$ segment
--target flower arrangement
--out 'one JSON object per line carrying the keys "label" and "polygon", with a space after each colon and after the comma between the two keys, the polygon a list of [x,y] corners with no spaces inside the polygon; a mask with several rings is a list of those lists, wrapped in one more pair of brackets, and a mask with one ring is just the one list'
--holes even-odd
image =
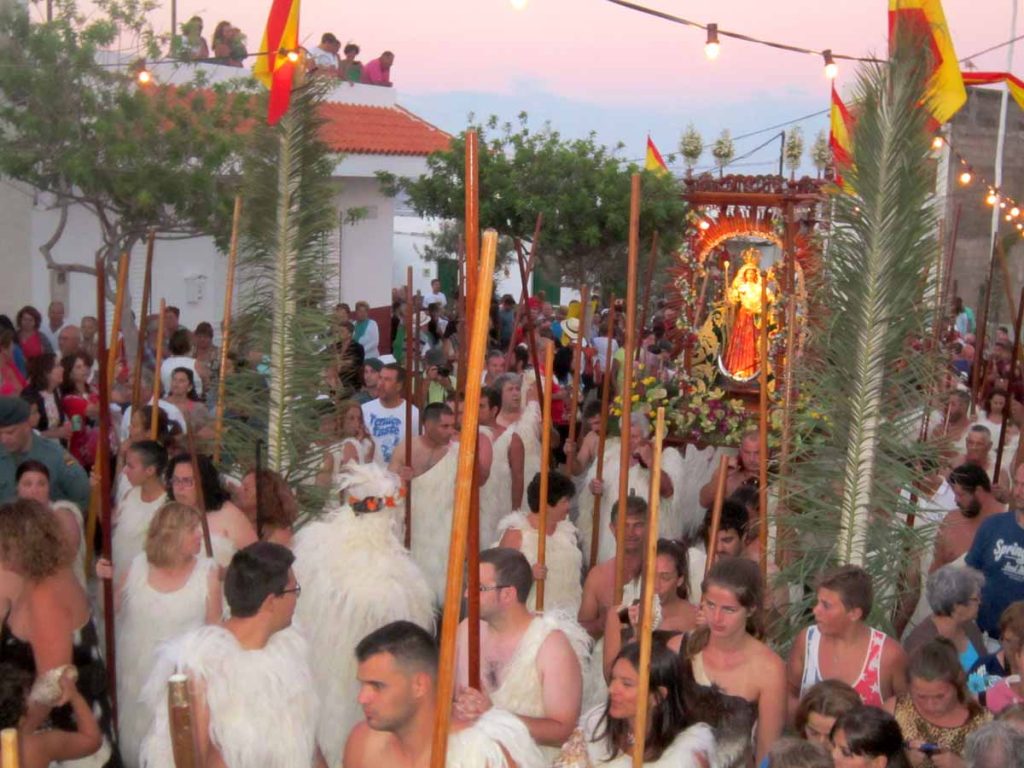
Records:
{"label": "flower arrangement", "polygon": [[682,136],[679,147],[684,160],[688,173],[692,173],[693,169],[703,153],[704,149],[703,138],[691,122]]}
{"label": "flower arrangement", "polygon": [[728,398],[724,390],[717,387],[709,387],[703,379],[688,380],[682,373],[679,378],[680,391],[671,414],[672,433],[688,441],[713,445],[738,445],[742,435],[756,425],[756,414],[746,409],[741,400]]}
{"label": "flower arrangement", "polygon": [[811,150],[811,157],[820,178],[824,172],[832,162],[832,155],[826,132],[822,129],[817,136]]}
{"label": "flower arrangement", "polygon": [[804,148],[804,140],[802,130],[798,127],[794,127],[789,132],[786,139],[784,150],[785,160],[786,166],[794,177],[801,164]]}
{"label": "flower arrangement", "polygon": [[735,155],[735,146],[730,133],[726,128],[721,134],[718,139],[714,142],[711,152],[722,175],[724,168],[729,164]]}

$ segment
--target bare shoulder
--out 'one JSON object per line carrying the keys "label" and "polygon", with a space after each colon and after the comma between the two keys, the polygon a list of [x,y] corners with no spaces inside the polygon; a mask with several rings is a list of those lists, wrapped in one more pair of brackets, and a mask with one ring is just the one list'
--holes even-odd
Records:
{"label": "bare shoulder", "polygon": [[394,737],[391,733],[371,729],[365,721],[361,721],[352,729],[346,742],[342,762],[342,768],[372,768],[384,764],[382,761],[386,756],[390,742]]}
{"label": "bare shoulder", "polygon": [[548,636],[544,639],[538,653],[538,660],[542,663],[546,662],[554,665],[559,669],[564,669],[563,666],[569,658],[575,659],[576,655],[568,638],[561,630],[556,629],[550,632]]}
{"label": "bare shoulder", "polygon": [[905,659],[906,654],[901,644],[897,640],[886,634],[882,652],[884,657],[891,662],[899,662]]}

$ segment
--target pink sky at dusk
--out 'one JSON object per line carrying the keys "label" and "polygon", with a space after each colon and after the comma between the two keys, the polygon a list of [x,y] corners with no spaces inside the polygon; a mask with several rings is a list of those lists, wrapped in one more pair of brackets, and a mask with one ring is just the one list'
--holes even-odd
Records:
{"label": "pink sky at dusk", "polygon": [[[303,0],[300,28],[305,45],[313,47],[324,30],[360,44],[364,62],[387,48],[397,53],[393,77],[402,93],[426,94],[455,91],[507,92],[525,82],[548,92],[603,105],[682,105],[695,100],[756,101],[759,95],[798,94],[804,98],[819,96],[826,107],[828,90],[820,58],[787,53],[724,38],[720,59],[710,63],[703,55],[703,33],[598,0],[529,0],[524,11],[515,11],[508,0],[404,0],[388,3]],[[717,0],[652,0],[645,5],[705,23],[716,22],[723,28],[812,48],[862,55],[885,51],[887,3],[882,0]],[[946,0],[944,4],[959,57],[1010,39],[1010,0]],[[258,48],[270,0],[178,0],[179,21],[196,12],[205,18],[207,35],[221,18],[230,20],[247,34],[251,51]],[[1005,68],[1005,49],[977,59],[980,69]],[[852,77],[852,64],[842,64],[839,86]],[[1024,70],[1024,54],[1017,58]]]}

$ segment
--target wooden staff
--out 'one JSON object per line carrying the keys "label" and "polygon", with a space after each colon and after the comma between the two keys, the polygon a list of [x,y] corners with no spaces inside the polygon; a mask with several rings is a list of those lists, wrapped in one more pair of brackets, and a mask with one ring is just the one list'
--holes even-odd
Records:
{"label": "wooden staff", "polygon": [[767,580],[768,548],[768,517],[767,513],[768,499],[768,375],[769,368],[768,351],[768,307],[767,274],[762,275],[761,294],[760,363],[761,370],[759,396],[759,523],[760,565],[763,580]]}
{"label": "wooden staff", "polygon": [[19,747],[18,732],[16,728],[5,728],[0,733],[0,765],[3,768],[20,768]]}
{"label": "wooden staff", "polygon": [[228,352],[229,348],[235,274],[242,207],[242,199],[240,195],[235,196],[229,254],[227,267],[224,306],[221,331],[221,347],[219,352],[218,387],[214,425],[213,461],[216,466],[220,464],[224,417]]}
{"label": "wooden staff", "polygon": [[183,674],[174,674],[168,680],[168,710],[173,761],[175,768],[199,768],[197,733],[192,710],[191,697],[189,693],[187,676]]}
{"label": "wooden staff", "polygon": [[[552,400],[554,376],[553,369],[554,345],[549,343],[545,351],[545,373],[546,377],[543,390],[542,435],[542,443],[540,473],[540,505],[539,510],[537,564],[543,567],[546,563],[546,545],[548,510],[548,493],[550,462],[552,414]],[[544,609],[545,579],[537,579],[536,584],[536,610],[541,613]]]}
{"label": "wooden staff", "polygon": [[705,576],[709,573],[715,560],[717,544],[717,538],[720,528],[721,516],[725,495],[726,483],[729,466],[729,456],[723,454],[720,458],[714,502],[712,508],[712,515],[710,527],[705,570]]}
{"label": "wooden staff", "polygon": [[124,252],[119,259],[111,337],[107,363],[108,377],[108,385],[112,389],[117,374],[118,346],[125,291],[125,286],[127,281],[130,262],[130,252]]}
{"label": "wooden staff", "polygon": [[523,316],[525,311],[528,294],[527,284],[530,277],[532,276],[535,265],[536,250],[531,245],[531,249],[528,258],[525,270],[525,277],[527,282],[524,282],[520,300],[516,307],[516,312],[513,325],[513,332],[506,350],[506,358],[509,369],[512,365],[515,346],[515,331],[523,321]]}
{"label": "wooden staff", "polygon": [[[202,475],[200,471],[199,457],[195,447],[193,423],[186,415],[186,438],[191,464],[196,503],[195,507],[199,510],[206,554],[208,558],[213,558],[212,541],[206,513],[206,503],[202,481]],[[257,473],[256,480],[258,489],[260,478]]]}
{"label": "wooden staff", "polygon": [[264,444],[262,439],[258,438],[255,443],[255,475],[256,481],[255,485],[256,505],[256,531],[258,540],[262,540],[263,528],[264,525],[263,518],[263,450]]}
{"label": "wooden staff", "polygon": [[[480,386],[469,386],[465,395],[463,427],[459,447],[457,476],[444,605],[448,608],[444,612],[441,632],[436,706],[430,766],[434,768],[445,768],[456,664],[455,643],[459,617],[458,607],[462,594],[463,570],[466,557],[471,491],[475,480],[474,469],[481,390]],[[488,308],[492,287],[498,233],[489,228],[484,234],[472,329],[467,335],[469,346],[467,381],[479,381],[482,374],[487,340]]]}
{"label": "wooden staff", "polygon": [[[413,271],[411,265],[407,269],[407,291],[410,298],[406,306],[405,329],[405,351],[406,373],[404,381],[405,414],[404,435],[404,461],[407,468],[412,466],[412,369],[413,343],[413,310],[411,298],[413,289]],[[411,547],[412,506],[411,501],[412,492],[411,487],[411,480],[406,484],[405,507],[405,525],[404,542],[407,550]]]}
{"label": "wooden staff", "polygon": [[981,380],[978,375],[983,364],[987,362],[985,354],[986,333],[988,321],[997,251],[1002,247],[1000,241],[997,237],[990,260],[988,278],[985,291],[984,301],[981,311],[977,332],[976,362],[972,369],[970,414],[972,417],[976,410],[976,406]]}
{"label": "wooden staff", "polygon": [[[1020,341],[1022,329],[1022,322],[1024,322],[1024,287],[1022,287],[1017,309],[1016,320],[1014,327],[1014,338],[1012,350],[1010,375],[1009,380],[1009,393],[1013,393],[1018,379],[1018,356],[1020,352]],[[1010,395],[1004,408],[1003,417],[999,433],[992,484],[998,484],[1002,465],[1003,453],[1006,439],[1007,425],[1010,420],[1010,413],[1011,407]]]}
{"label": "wooden staff", "polygon": [[651,470],[650,502],[647,525],[645,554],[643,570],[643,588],[641,593],[640,624],[638,635],[640,648],[638,671],[638,682],[637,709],[634,720],[634,739],[633,768],[642,768],[645,745],[648,709],[651,655],[653,638],[653,602],[655,591],[655,584],[659,522],[661,468],[665,419],[664,406],[657,409],[654,447]]}
{"label": "wooden staff", "polygon": [[156,440],[158,436],[159,418],[160,409],[159,402],[161,394],[162,380],[161,370],[163,359],[163,344],[165,329],[166,300],[160,299],[160,312],[158,320],[158,332],[152,390],[152,404],[150,426],[150,440]]}
{"label": "wooden staff", "polygon": [[618,508],[616,523],[615,604],[621,604],[624,584],[624,546],[629,473],[631,456],[630,439],[634,353],[636,342],[636,290],[639,225],[639,211],[641,188],[641,175],[635,172],[631,179],[631,194],[629,228],[627,280],[627,292],[625,305],[626,329],[625,348],[623,360],[623,387],[621,395],[622,405],[620,433],[620,454]]}
{"label": "wooden staff", "polygon": [[[96,459],[99,469],[99,510],[102,521],[102,549],[104,558],[112,561],[111,475],[110,442],[111,430],[109,372],[106,344],[106,284],[103,257],[98,257],[96,263],[97,283],[97,359],[99,370],[99,415],[99,434]],[[113,722],[117,724],[116,675],[116,658],[113,580],[103,579],[103,590],[106,648],[105,658]]]}
{"label": "wooden staff", "polygon": [[134,363],[132,383],[132,396],[131,405],[133,413],[137,413],[141,405],[141,377],[143,365],[145,348],[148,332],[148,314],[150,310],[152,279],[152,269],[155,245],[156,228],[151,228],[148,233],[142,299],[140,306],[139,334]]}
{"label": "wooden staff", "polygon": [[[792,403],[795,355],[796,297],[791,294],[786,310],[787,315],[786,326],[786,355],[784,375],[782,427],[779,470],[779,499],[785,499],[786,495],[784,490],[789,461],[792,419]],[[781,568],[787,565],[781,516],[777,516],[776,564]]]}
{"label": "wooden staff", "polygon": [[475,307],[480,251],[479,212],[479,167],[478,134],[475,129],[466,130],[465,159],[465,188],[464,211],[465,233],[466,289],[467,310]]}
{"label": "wooden staff", "polygon": [[[539,365],[540,360],[538,355],[532,315],[527,305],[525,312],[525,324],[527,339],[527,343],[534,372],[535,383],[538,397],[542,391],[543,387],[540,374]],[[515,245],[517,253],[517,260],[524,288],[523,292],[528,305],[529,297],[529,290],[527,286],[526,265],[526,258],[523,251],[521,242],[517,240]]]}
{"label": "wooden staff", "polygon": [[[646,323],[649,316],[649,304],[653,286],[654,274],[655,273],[658,247],[659,235],[658,231],[655,231],[652,236],[651,250],[649,256],[648,268],[641,305],[640,325],[641,329],[646,328]],[[636,359],[640,361],[642,349],[642,345],[638,345],[636,353]]]}
{"label": "wooden staff", "polygon": [[[581,380],[582,355],[583,339],[586,325],[587,307],[589,296],[589,285],[583,285],[581,291],[581,315],[579,325],[579,331],[573,347],[573,378],[570,407],[568,440],[575,444],[576,438]],[[570,472],[576,451],[574,447],[572,455],[568,456]],[[551,367],[547,370],[550,374]]]}
{"label": "wooden staff", "polygon": [[[615,315],[615,297],[613,292],[610,297],[609,311],[606,319],[608,326],[606,334],[606,353],[605,362],[602,368],[603,372],[601,404],[601,418],[599,426],[599,441],[596,459],[596,468],[595,477],[599,482],[603,482],[604,459],[610,401],[611,383],[611,370],[612,354],[611,345],[614,337]],[[601,506],[602,494],[595,494],[592,515],[592,531],[589,566],[594,567],[597,563],[601,530]]]}

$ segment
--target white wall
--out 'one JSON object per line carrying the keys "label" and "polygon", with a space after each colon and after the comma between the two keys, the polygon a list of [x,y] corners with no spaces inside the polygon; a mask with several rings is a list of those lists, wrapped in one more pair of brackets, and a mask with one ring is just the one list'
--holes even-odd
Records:
{"label": "white wall", "polygon": [[[34,196],[31,188],[8,179],[0,179],[0,233],[2,245],[0,249],[0,312],[8,315],[13,323],[17,311],[33,296],[32,271],[23,267],[24,257],[31,251],[31,214]],[[42,261],[42,255],[37,255],[38,260]]]}

